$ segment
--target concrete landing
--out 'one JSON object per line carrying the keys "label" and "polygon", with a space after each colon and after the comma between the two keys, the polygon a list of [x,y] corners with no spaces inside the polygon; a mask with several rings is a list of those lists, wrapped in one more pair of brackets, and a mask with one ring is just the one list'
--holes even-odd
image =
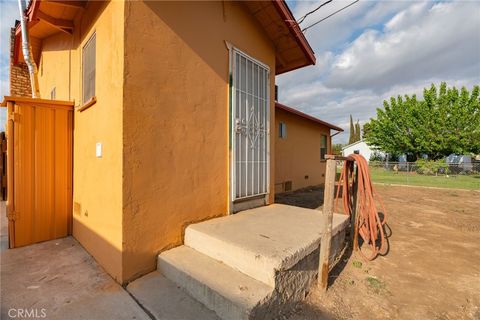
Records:
{"label": "concrete landing", "polygon": [[[55,320],[115,319],[122,320],[152,320],[121,286],[110,277],[81,246],[73,237],[66,237],[19,248],[3,250],[0,257],[1,281],[1,298],[0,319],[34,319],[32,318]],[[35,314],[30,316],[21,316],[21,311]]]}
{"label": "concrete landing", "polygon": [[[185,230],[185,245],[161,253],[158,258],[157,269],[160,273],[183,289],[190,295],[225,320],[254,319],[275,319],[288,315],[298,302],[303,300],[317,278],[319,249],[322,232],[321,211],[285,205],[277,204],[248,210],[232,215],[191,225]],[[340,254],[345,241],[345,230],[348,223],[348,216],[335,214],[333,218],[331,260]]]}
{"label": "concrete landing", "polygon": [[[229,266],[271,286],[275,288],[275,276],[278,271],[290,269],[300,261],[319,247],[322,232],[321,217],[321,211],[279,204],[261,207],[244,211],[237,214],[210,220],[187,227],[185,234],[185,245],[190,247]],[[344,229],[348,223],[348,216],[341,214],[334,214],[332,230],[332,237]]]}

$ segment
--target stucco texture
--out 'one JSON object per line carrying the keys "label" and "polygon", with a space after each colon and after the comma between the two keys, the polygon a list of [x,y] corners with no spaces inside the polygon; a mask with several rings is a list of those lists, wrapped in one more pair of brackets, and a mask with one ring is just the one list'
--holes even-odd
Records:
{"label": "stucco texture", "polygon": [[[310,186],[320,185],[324,183],[325,168],[326,162],[320,159],[321,134],[327,135],[327,154],[331,149],[330,129],[328,127],[283,110],[277,108],[275,118],[275,178],[275,192],[283,192],[283,184],[287,181],[292,181],[292,190],[300,189]],[[282,122],[286,124],[287,138],[279,138],[279,123]]]}
{"label": "stucco texture", "polygon": [[[244,52],[270,66],[271,76],[271,96],[273,96],[275,65],[275,48],[253,17],[241,3],[223,2],[126,2],[125,7],[125,59],[123,134],[123,174],[123,240],[124,244],[123,261],[123,279],[132,279],[155,269],[156,256],[159,252],[182,243],[184,230],[188,224],[229,213],[229,86],[229,54],[225,41],[229,42]],[[273,124],[274,106],[271,101],[271,124]],[[274,156],[271,160],[273,170]],[[271,137],[272,151],[274,142]],[[271,193],[273,197],[273,182]]]}
{"label": "stucco texture", "polygon": [[[122,169],[123,69],[123,28],[117,27],[124,24],[124,2],[90,2],[81,17],[75,20],[76,29],[73,35],[60,33],[44,39],[39,69],[39,83],[42,97],[49,100],[51,90],[56,87],[56,100],[74,100],[77,109],[74,113],[73,188],[74,211],[73,216],[73,235],[117,281],[122,282]],[[83,104],[81,100],[81,48],[93,32],[96,32],[96,104],[80,113],[77,108]],[[97,142],[103,143],[103,156],[98,159],[95,154],[95,146]]]}
{"label": "stucco texture", "polygon": [[[53,87],[56,91],[56,99],[75,101],[74,124],[73,197],[73,235],[118,282],[125,283],[155,269],[157,253],[182,243],[184,229],[191,223],[230,213],[229,180],[229,53],[225,41],[270,67],[270,96],[274,97],[275,50],[274,45],[242,2],[125,2],[121,1],[101,2],[92,1],[75,19],[74,34],[58,33],[44,39],[39,67],[39,80],[42,97],[49,99]],[[94,32],[96,33],[96,103],[83,111],[78,110],[84,104],[81,93],[82,47]],[[270,153],[270,203],[273,203],[275,154]],[[273,100],[270,104],[270,121],[272,134],[275,113]],[[96,157],[95,146],[97,142],[102,142],[103,152],[102,157]],[[270,150],[274,150],[274,134],[270,138]]]}

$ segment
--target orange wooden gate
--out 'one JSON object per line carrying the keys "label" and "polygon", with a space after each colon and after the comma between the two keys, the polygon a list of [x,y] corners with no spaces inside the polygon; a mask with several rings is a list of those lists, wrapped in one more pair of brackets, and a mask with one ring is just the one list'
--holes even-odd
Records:
{"label": "orange wooden gate", "polygon": [[9,223],[9,244],[10,248],[18,247],[38,242],[64,237],[71,233],[72,199],[72,157],[73,103],[69,102],[15,97],[5,97],[3,105],[7,105],[7,179],[8,183],[7,192],[7,215]]}

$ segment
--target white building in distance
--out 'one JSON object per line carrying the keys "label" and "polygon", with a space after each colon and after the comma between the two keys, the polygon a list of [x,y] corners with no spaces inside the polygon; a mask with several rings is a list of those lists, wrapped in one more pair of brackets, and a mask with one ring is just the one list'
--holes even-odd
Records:
{"label": "white building in distance", "polygon": [[386,155],[382,152],[377,150],[375,150],[368,145],[365,141],[361,140],[342,147],[342,156],[347,156],[351,154],[359,154],[365,157],[368,163],[372,154],[376,152],[377,153],[383,157]]}

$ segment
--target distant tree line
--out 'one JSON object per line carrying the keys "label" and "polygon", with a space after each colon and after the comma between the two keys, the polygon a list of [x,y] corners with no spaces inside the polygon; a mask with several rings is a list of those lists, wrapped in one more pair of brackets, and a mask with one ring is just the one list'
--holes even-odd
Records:
{"label": "distant tree line", "polygon": [[[418,100],[416,95],[393,98],[385,102],[383,108],[377,108],[377,118],[371,120],[363,126],[363,137],[368,144],[390,154],[405,154],[414,159],[418,159],[425,155],[432,160],[443,158],[451,154],[480,154],[480,89],[478,85],[474,86],[470,93],[464,86],[459,90],[454,87],[448,88],[444,81],[438,89],[433,83],[430,88],[424,88],[422,100]],[[354,125],[350,116],[350,127]],[[352,130],[349,138],[352,139]]]}

